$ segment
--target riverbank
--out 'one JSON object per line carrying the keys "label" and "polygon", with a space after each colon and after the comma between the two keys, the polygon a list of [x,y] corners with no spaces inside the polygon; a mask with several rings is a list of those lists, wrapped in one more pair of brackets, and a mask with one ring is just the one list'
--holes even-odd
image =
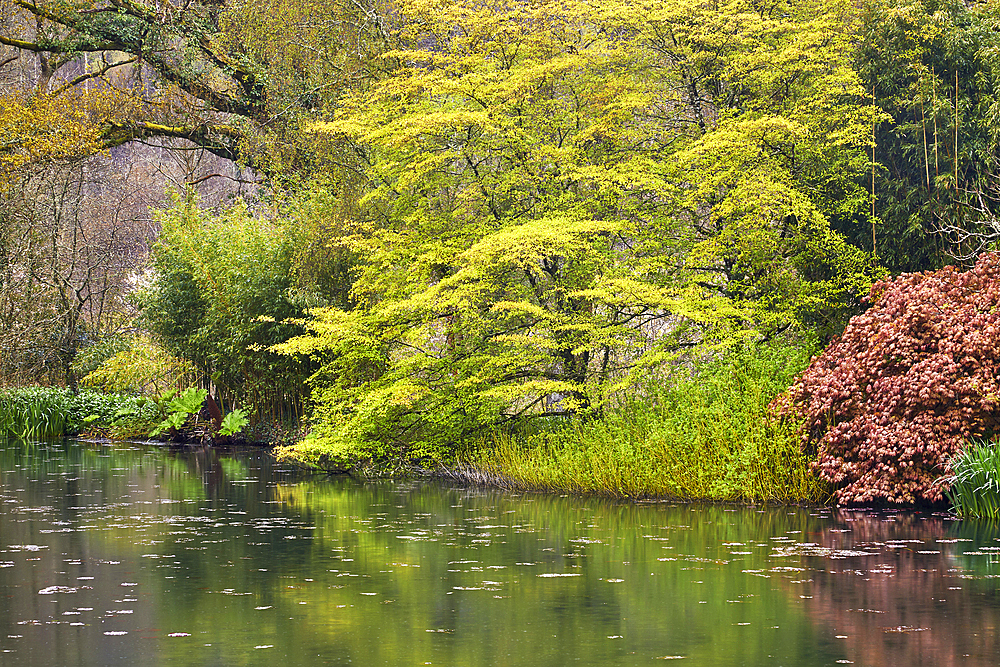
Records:
{"label": "riverbank", "polygon": [[[796,423],[774,418],[769,406],[809,361],[809,349],[789,346],[773,346],[734,352],[721,358],[697,362],[692,370],[648,385],[589,419],[540,418],[511,430],[492,433],[459,449],[452,459],[431,462],[446,478],[503,488],[594,495],[616,498],[664,497],[689,500],[822,503],[829,500],[828,486],[811,474],[809,458],[800,449]],[[333,472],[344,472],[343,457],[330,453],[331,444],[308,440],[276,451],[280,459]],[[353,467],[378,472],[400,466],[400,461],[360,461]]]}
{"label": "riverbank", "polygon": [[48,439],[69,436],[111,441],[141,441],[146,439],[177,444],[222,444],[272,447],[292,444],[303,439],[305,430],[300,425],[269,420],[257,420],[251,425],[241,409],[230,410],[218,426],[210,409],[205,405],[207,394],[189,390],[180,393],[173,391],[156,396],[104,392],[90,389],[74,392],[64,387],[26,386],[0,390],[0,435],[26,440]]}

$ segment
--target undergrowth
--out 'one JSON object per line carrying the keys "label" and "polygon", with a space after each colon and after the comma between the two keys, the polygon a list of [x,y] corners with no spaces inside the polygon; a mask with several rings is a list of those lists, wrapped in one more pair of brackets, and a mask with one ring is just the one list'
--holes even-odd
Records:
{"label": "undergrowth", "polygon": [[136,396],[85,391],[75,394],[65,388],[30,386],[0,391],[0,434],[25,439],[36,439],[92,432],[122,437],[148,432],[151,420],[155,418],[155,409],[146,399]]}
{"label": "undergrowth", "polygon": [[462,464],[467,470],[513,487],[627,497],[659,496],[734,501],[820,502],[828,499],[828,488],[810,473],[808,458],[801,452],[794,422],[777,420],[769,413],[768,405],[810,361],[807,349],[770,346],[734,352],[723,358],[696,364],[694,370],[657,386],[648,387],[591,421],[497,435],[465,455]]}

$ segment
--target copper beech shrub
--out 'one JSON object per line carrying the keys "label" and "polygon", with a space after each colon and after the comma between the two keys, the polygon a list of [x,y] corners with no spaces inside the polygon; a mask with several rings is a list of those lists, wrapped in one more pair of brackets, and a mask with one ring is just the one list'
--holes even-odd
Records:
{"label": "copper beech shrub", "polygon": [[778,413],[806,419],[801,442],[807,452],[815,453],[814,472],[833,484],[838,503],[904,503],[941,501],[944,489],[938,480],[948,471],[948,463],[971,437],[992,435],[1000,419],[1000,252],[983,255],[972,270],[963,272],[951,267],[933,272],[906,274],[874,285],[868,298],[870,310],[853,318],[840,338],[814,359],[802,376],[774,405]]}

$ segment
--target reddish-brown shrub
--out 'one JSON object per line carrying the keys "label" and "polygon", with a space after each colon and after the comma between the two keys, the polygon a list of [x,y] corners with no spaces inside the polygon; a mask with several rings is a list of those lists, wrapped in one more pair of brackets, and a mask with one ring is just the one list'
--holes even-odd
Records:
{"label": "reddish-brown shrub", "polygon": [[817,455],[813,467],[818,476],[836,485],[835,498],[841,503],[940,501],[944,490],[938,480],[947,470],[948,463],[970,437],[993,434],[1000,415],[1000,252],[983,255],[972,270],[961,272],[952,267],[920,274],[907,274],[874,285],[868,298],[872,305],[868,311],[851,319],[843,335],[819,355],[775,407],[779,413],[804,417],[803,446]]}

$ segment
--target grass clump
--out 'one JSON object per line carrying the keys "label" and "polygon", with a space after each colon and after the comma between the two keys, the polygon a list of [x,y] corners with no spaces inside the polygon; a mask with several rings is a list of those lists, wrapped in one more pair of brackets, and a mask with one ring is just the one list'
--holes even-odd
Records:
{"label": "grass clump", "polygon": [[44,387],[25,387],[4,391],[0,396],[0,432],[22,439],[36,439],[61,436],[65,433],[70,413],[70,405],[72,394],[66,390]]}
{"label": "grass clump", "polygon": [[467,456],[464,464],[484,477],[519,488],[600,494],[615,497],[659,496],[727,501],[820,502],[828,498],[828,488],[811,474],[808,460],[799,447],[797,424],[773,418],[768,406],[809,362],[809,350],[777,345],[734,351],[720,358],[696,363],[692,370],[657,386],[652,386],[605,412],[600,418],[527,432],[498,435]]}
{"label": "grass clump", "polygon": [[953,474],[943,480],[950,485],[946,495],[960,516],[964,518],[980,518],[994,520],[1000,519],[1000,446],[995,442],[983,440],[970,443],[964,450],[951,464]]}
{"label": "grass clump", "polygon": [[155,416],[155,409],[142,397],[86,391],[75,394],[68,389],[55,387],[28,386],[0,391],[0,435],[31,440],[79,434],[86,431],[119,436],[128,434],[135,429],[149,429],[148,424]]}

